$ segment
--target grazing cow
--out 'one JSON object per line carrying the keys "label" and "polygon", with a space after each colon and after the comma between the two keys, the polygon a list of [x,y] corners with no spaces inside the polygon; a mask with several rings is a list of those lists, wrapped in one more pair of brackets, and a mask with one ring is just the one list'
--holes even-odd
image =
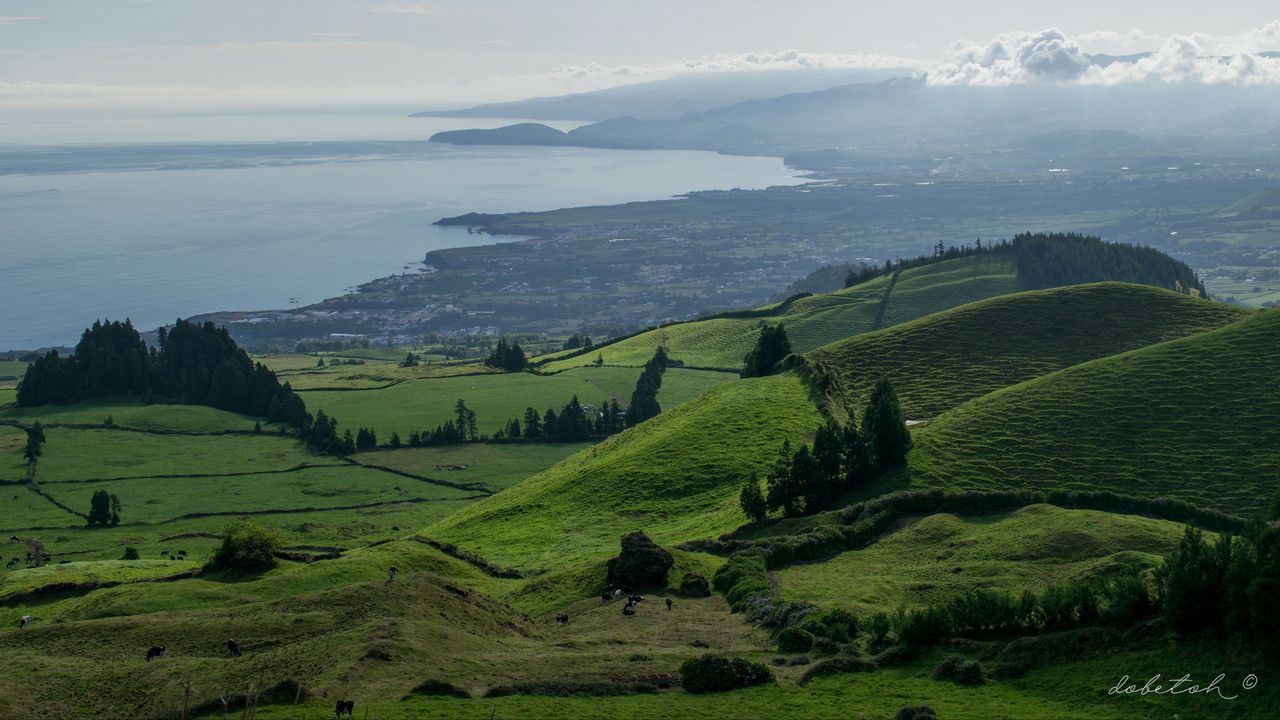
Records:
{"label": "grazing cow", "polygon": [[639,602],[644,600],[644,597],[640,595],[630,595],[628,598],[628,603],[635,604]]}
{"label": "grazing cow", "polygon": [[226,647],[229,653],[234,657],[241,657],[242,653],[238,647],[238,643],[233,639],[228,639],[226,643]]}
{"label": "grazing cow", "polygon": [[615,589],[612,596],[615,599],[620,597],[623,595],[623,591],[620,589]]}
{"label": "grazing cow", "polygon": [[31,617],[29,614],[21,616],[20,620],[19,629],[24,629],[31,621]]}
{"label": "grazing cow", "polygon": [[12,542],[20,542],[20,538],[19,537],[15,535],[11,535],[9,539],[11,543]]}
{"label": "grazing cow", "polygon": [[567,613],[563,613],[556,615],[555,620],[557,624],[567,625],[569,621],[569,617]]}
{"label": "grazing cow", "polygon": [[165,656],[166,652],[165,646],[157,645],[149,648],[146,655],[146,660],[149,662],[154,659]]}
{"label": "grazing cow", "polygon": [[624,607],[622,613],[625,616],[631,616],[635,615],[635,604],[628,602]]}
{"label": "grazing cow", "polygon": [[671,611],[673,607],[673,603],[672,599],[668,598],[665,601],[666,606],[668,611]]}
{"label": "grazing cow", "polygon": [[336,718],[341,718],[344,713],[349,717],[353,717],[354,706],[355,704],[353,700],[337,700],[335,710]]}
{"label": "grazing cow", "polygon": [[390,583],[394,581],[398,575],[399,569],[398,567],[393,565],[389,569],[389,573],[387,582]]}
{"label": "grazing cow", "polygon": [[601,593],[601,599],[602,603],[607,603],[614,596],[607,590]]}

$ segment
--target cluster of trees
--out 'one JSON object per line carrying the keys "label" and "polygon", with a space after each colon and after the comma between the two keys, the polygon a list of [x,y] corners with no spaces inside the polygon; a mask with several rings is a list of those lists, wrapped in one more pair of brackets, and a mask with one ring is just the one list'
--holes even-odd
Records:
{"label": "cluster of trees", "polygon": [[[478,432],[476,412],[467,407],[463,399],[458,399],[454,407],[454,417],[430,431],[412,431],[407,444],[411,447],[424,447],[460,444],[468,442],[481,442],[489,439]],[[398,435],[393,435],[391,447],[400,447],[400,442]],[[374,432],[370,430],[370,437]]]}
{"label": "cluster of trees", "polygon": [[1130,282],[1155,286],[1184,293],[1195,291],[1202,297],[1207,297],[1204,285],[1189,266],[1153,248],[1124,244],[1107,243],[1098,238],[1071,233],[1032,234],[1024,233],[1013,238],[1017,284],[1020,289],[1037,289],[1110,280]]}
{"label": "cluster of trees", "polygon": [[1276,611],[1277,600],[1280,596],[1280,529],[1273,524],[1250,527],[1246,533],[1247,537],[1222,534],[1216,542],[1210,543],[1198,529],[1188,527],[1176,551],[1165,562],[1158,575],[1162,591],[1164,615],[1171,628],[1186,636],[1207,635],[1219,641],[1235,641],[1280,657],[1280,615]]}
{"label": "cluster of trees", "polygon": [[492,436],[494,441],[513,441],[517,440],[567,442],[581,441],[596,437],[604,437],[621,431],[624,427],[624,414],[616,400],[602,402],[599,408],[586,409],[580,402],[576,395],[557,413],[553,407],[540,414],[532,406],[525,409],[523,420],[516,418],[508,420],[503,427]]}
{"label": "cluster of trees", "polygon": [[404,360],[400,364],[401,367],[414,367],[418,366],[421,360],[420,356],[415,355],[413,352],[408,352]]}
{"label": "cluster of trees", "polygon": [[114,494],[110,494],[104,490],[96,490],[91,497],[90,510],[86,517],[87,524],[91,526],[114,526],[118,524],[120,519],[121,505],[118,497]]}
{"label": "cluster of trees", "polygon": [[500,338],[494,350],[483,363],[487,366],[513,372],[518,372],[528,368],[528,361],[523,350],[517,341],[508,344],[505,338]]}
{"label": "cluster of trees", "polygon": [[626,427],[631,427],[658,415],[662,411],[656,396],[661,389],[662,377],[670,362],[664,347],[658,346],[654,355],[645,365],[634,389],[624,418]]}
{"label": "cluster of trees", "polygon": [[781,361],[791,353],[791,346],[783,324],[767,325],[762,326],[755,345],[744,358],[743,368],[740,373],[741,377],[757,377],[766,376],[772,373],[777,365]]}
{"label": "cluster of trees", "polygon": [[33,479],[35,475],[37,462],[43,453],[42,447],[46,440],[42,424],[37,420],[31,427],[26,430],[26,439],[23,452],[23,456],[28,464],[28,479]]}
{"label": "cluster of trees", "polygon": [[592,338],[584,332],[570,336],[564,343],[562,347],[563,350],[583,349],[588,350],[594,347]]}
{"label": "cluster of trees", "polygon": [[770,511],[781,510],[784,516],[791,517],[819,512],[830,508],[834,500],[842,494],[865,484],[887,469],[905,461],[912,442],[895,393],[888,379],[882,378],[875,386],[863,415],[861,429],[851,416],[842,428],[832,422],[817,428],[812,448],[804,444],[793,452],[789,441],[784,441],[778,457],[766,477],[767,492],[762,492],[757,478],[753,477],[741,490],[739,500],[744,513],[753,521],[763,520]]}
{"label": "cluster of trees", "polygon": [[1189,266],[1156,249],[1128,244],[1107,243],[1096,237],[1072,233],[1022,233],[1009,240],[984,244],[979,238],[974,246],[946,246],[940,241],[929,254],[906,260],[887,261],[881,268],[864,267],[850,271],[845,280],[845,288],[857,285],[883,275],[939,261],[990,253],[1013,255],[1018,289],[1028,290],[1104,281],[1122,281],[1155,286],[1185,293],[1194,291],[1203,297],[1207,297],[1203,283]]}

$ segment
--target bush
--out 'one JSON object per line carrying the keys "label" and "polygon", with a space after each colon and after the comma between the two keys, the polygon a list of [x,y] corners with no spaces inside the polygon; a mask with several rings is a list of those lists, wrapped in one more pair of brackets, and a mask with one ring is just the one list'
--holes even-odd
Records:
{"label": "bush", "polygon": [[238,522],[226,526],[222,544],[205,567],[210,570],[229,570],[250,571],[270,569],[278,564],[274,556],[281,546],[281,537],[272,530],[245,522]]}
{"label": "bush", "polygon": [[644,587],[665,586],[668,572],[674,564],[674,560],[670,552],[658,546],[642,532],[634,532],[621,537],[621,551],[619,556],[608,560],[606,582],[611,587],[639,588]]}
{"label": "bush", "polygon": [[930,706],[923,705],[919,706],[910,706],[901,708],[896,715],[894,720],[939,720],[936,711]]}
{"label": "bush", "polygon": [[697,574],[687,573],[683,576],[679,589],[679,593],[684,596],[691,597],[708,597],[711,593],[710,585],[706,577]]}
{"label": "bush", "polygon": [[751,662],[741,658],[726,658],[713,654],[705,654],[700,657],[685,661],[680,668],[681,683],[685,690],[693,694],[722,691],[768,683],[774,680],[773,674],[762,664]]}
{"label": "bush", "polygon": [[768,578],[764,552],[756,550],[735,553],[717,571],[713,577],[712,584],[715,589],[725,594],[726,600],[734,612],[741,612],[746,607],[748,599],[759,595],[766,596],[772,591]]}
{"label": "bush", "polygon": [[126,547],[124,551],[122,559],[125,560],[138,560],[140,557],[139,553],[137,549],[133,547]]}
{"label": "bush", "polygon": [[815,637],[811,632],[797,627],[791,627],[783,630],[778,637],[778,646],[781,651],[788,652],[808,652],[813,648]]}
{"label": "bush", "polygon": [[412,689],[401,699],[406,700],[415,695],[428,696],[454,697],[466,699],[471,697],[469,692],[448,682],[434,679],[427,679]]}
{"label": "bush", "polygon": [[811,614],[804,618],[801,627],[810,632],[817,638],[824,638],[836,643],[847,643],[858,634],[858,622],[855,616],[846,610],[840,609],[835,609]]}
{"label": "bush", "polygon": [[873,672],[877,667],[876,663],[866,659],[850,655],[843,655],[823,660],[815,664],[804,673],[800,680],[799,685],[805,685],[813,678],[818,676],[851,673]]}
{"label": "bush", "polygon": [[963,656],[953,654],[945,657],[934,670],[933,677],[937,680],[951,680],[964,685],[974,685],[981,684],[984,680],[981,666],[977,661],[964,658]]}

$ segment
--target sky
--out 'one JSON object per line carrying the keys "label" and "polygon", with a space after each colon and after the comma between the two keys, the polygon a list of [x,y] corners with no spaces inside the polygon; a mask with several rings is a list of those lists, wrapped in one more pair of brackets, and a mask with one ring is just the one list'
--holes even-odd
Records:
{"label": "sky", "polygon": [[[1028,81],[1121,82],[1148,79],[1207,82],[1280,82],[1280,59],[1259,58],[1251,53],[1280,49],[1280,13],[1272,1],[1239,0],[1231,3],[1075,0],[1071,2],[882,0],[878,2],[713,0],[0,0],[0,110],[110,108],[139,110],[375,106],[427,109],[589,90],[686,72],[816,67],[914,67],[941,84],[997,84]],[[1146,66],[1092,67],[1084,53],[1156,51]],[[1220,53],[1228,59],[1206,64],[1196,59]]]}

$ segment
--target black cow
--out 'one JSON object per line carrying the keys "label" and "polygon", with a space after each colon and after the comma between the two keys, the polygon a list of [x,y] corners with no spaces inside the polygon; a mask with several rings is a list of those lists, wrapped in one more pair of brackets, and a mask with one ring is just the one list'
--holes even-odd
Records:
{"label": "black cow", "polygon": [[672,599],[668,598],[665,600],[666,606],[668,611],[671,611],[673,607],[673,603]]}
{"label": "black cow", "polygon": [[31,615],[23,615],[20,619],[19,629],[24,629],[31,621]]}
{"label": "black cow", "polygon": [[335,708],[335,712],[336,718],[341,718],[344,713],[349,717],[353,717],[354,706],[355,704],[353,700],[337,700]]}
{"label": "black cow", "polygon": [[149,663],[152,660],[165,656],[166,652],[165,646],[157,645],[149,648],[146,655],[146,659]]}
{"label": "black cow", "polygon": [[234,657],[240,657],[242,654],[235,639],[228,639],[226,643],[226,647],[229,653]]}

